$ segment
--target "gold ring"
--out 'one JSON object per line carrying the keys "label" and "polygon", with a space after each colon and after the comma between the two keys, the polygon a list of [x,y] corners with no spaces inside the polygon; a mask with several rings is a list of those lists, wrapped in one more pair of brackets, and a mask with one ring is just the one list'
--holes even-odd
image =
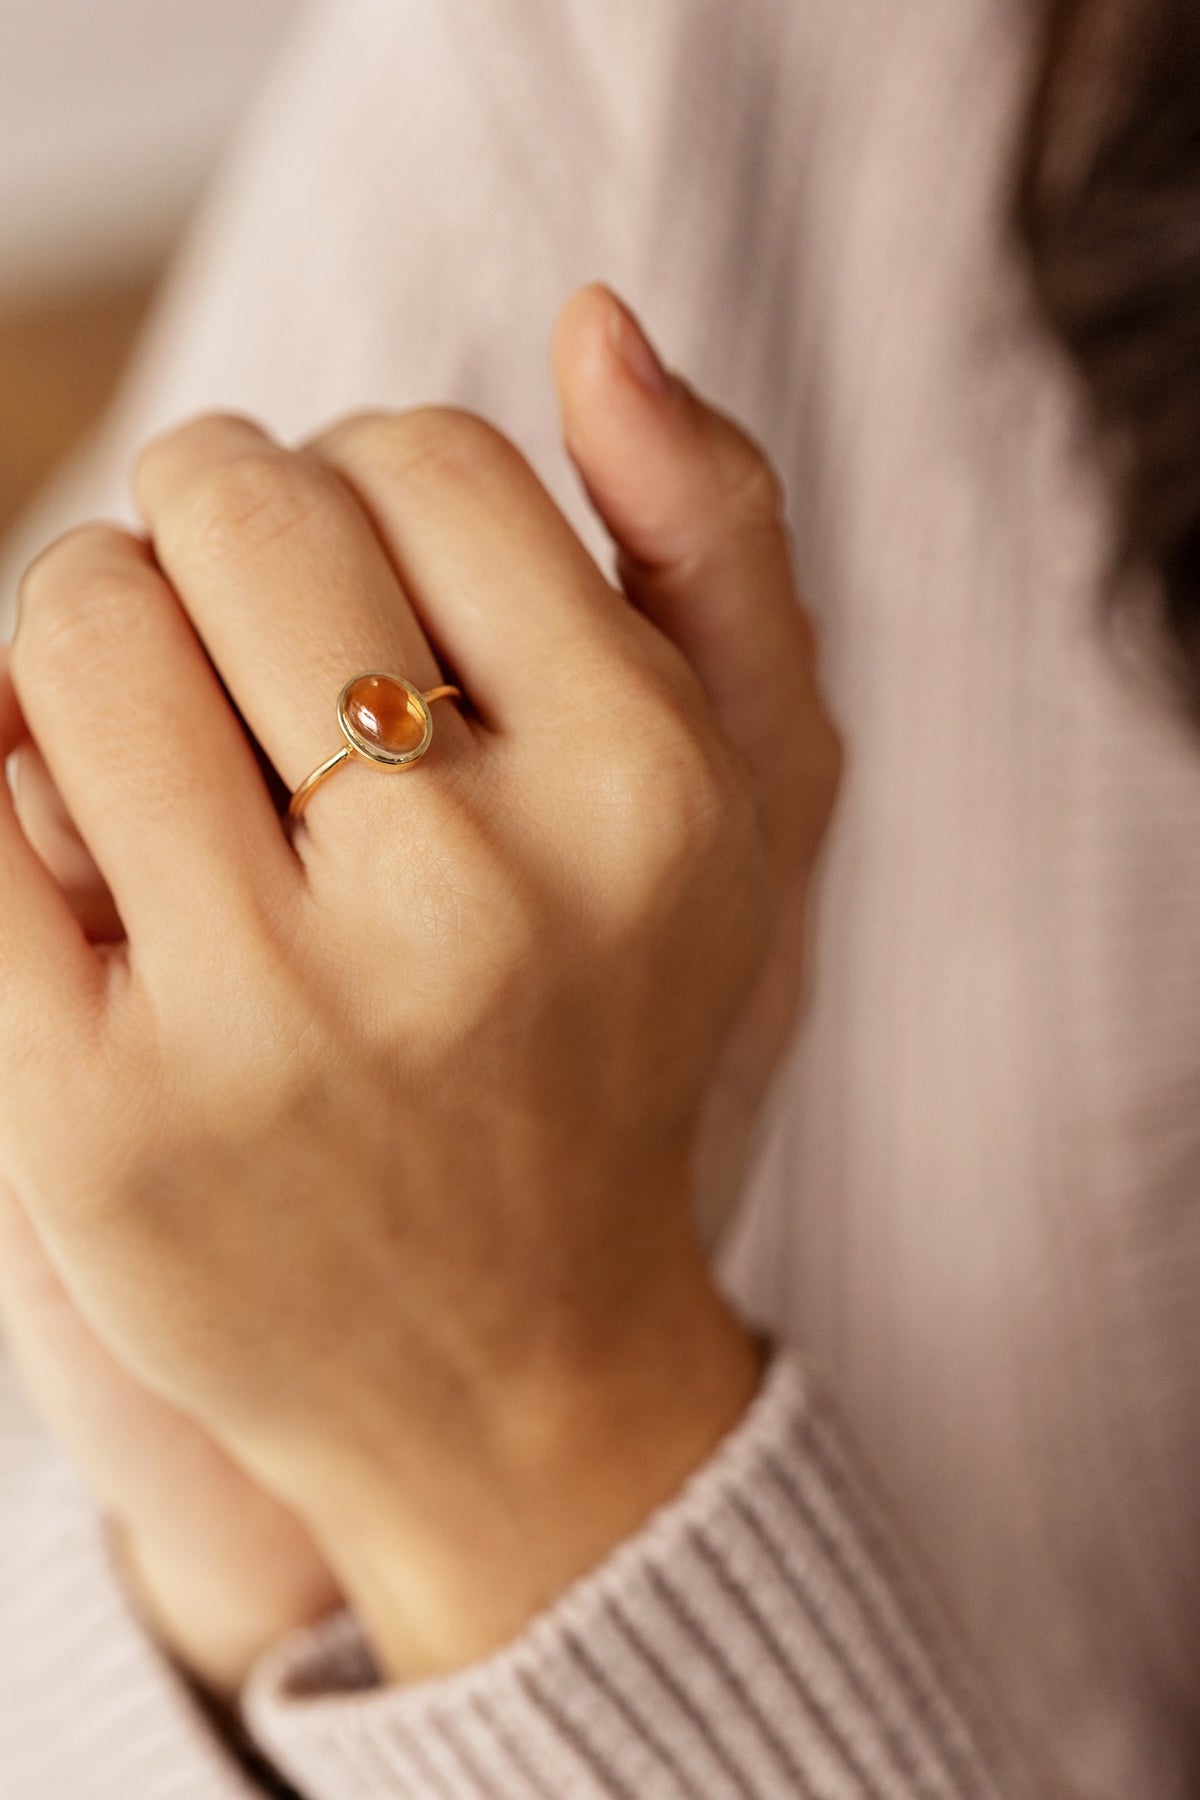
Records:
{"label": "gold ring", "polygon": [[342,748],[313,771],[293,792],[287,815],[291,821],[299,820],[314,792],[341,765],[356,757],[382,769],[397,770],[413,767],[427,752],[432,742],[433,724],[430,708],[435,700],[462,698],[460,688],[446,684],[423,692],[398,675],[370,670],[354,677],[344,685],[337,703],[337,722],[346,741]]}

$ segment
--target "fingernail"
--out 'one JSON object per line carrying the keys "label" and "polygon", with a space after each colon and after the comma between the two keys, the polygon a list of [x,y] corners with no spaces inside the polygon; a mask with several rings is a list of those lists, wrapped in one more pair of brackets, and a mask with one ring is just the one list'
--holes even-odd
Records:
{"label": "fingernail", "polygon": [[633,379],[655,399],[665,399],[674,392],[674,382],[636,317],[620,298],[614,295],[610,321],[610,337],[614,350]]}

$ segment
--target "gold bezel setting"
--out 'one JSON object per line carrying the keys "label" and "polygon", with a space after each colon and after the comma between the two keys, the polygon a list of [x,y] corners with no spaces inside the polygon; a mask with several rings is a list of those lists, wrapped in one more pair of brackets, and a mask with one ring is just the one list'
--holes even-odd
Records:
{"label": "gold bezel setting", "polygon": [[[346,683],[339,696],[337,706],[338,725],[351,751],[360,758],[380,767],[396,769],[408,767],[420,760],[427,752],[432,742],[433,720],[429,704],[421,691],[403,678],[389,671],[367,670],[359,673]],[[409,708],[423,728],[420,742],[405,751],[390,752],[377,743],[364,739],[346,713],[353,690],[366,680],[381,681],[402,690],[406,695]]]}
{"label": "gold bezel setting", "polygon": [[[431,747],[433,731],[431,704],[440,699],[462,700],[462,690],[447,682],[423,692],[404,678],[390,671],[368,670],[359,673],[346,682],[338,698],[336,714],[343,741],[343,746],[311,772],[293,792],[288,808],[288,821],[293,827],[301,820],[312,796],[336,770],[354,759],[385,770],[399,770],[413,766],[422,759]],[[403,693],[407,710],[422,729],[419,741],[401,750],[390,750],[378,738],[387,734],[382,727],[378,736],[366,737],[354,724],[349,710],[354,690],[365,681],[387,684]]]}

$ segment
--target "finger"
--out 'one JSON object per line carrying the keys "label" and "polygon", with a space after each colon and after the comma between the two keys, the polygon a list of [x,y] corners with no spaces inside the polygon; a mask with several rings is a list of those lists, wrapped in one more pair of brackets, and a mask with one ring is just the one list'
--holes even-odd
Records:
{"label": "finger", "polygon": [[798,783],[834,780],[837,742],[817,696],[812,625],[799,602],[778,483],[763,453],[739,428],[666,373],[630,312],[605,288],[592,286],[576,294],[559,317],[553,359],[568,446],[591,497],[620,551],[622,579],[630,598],[683,651],[705,687],[727,736],[745,759],[774,833],[795,833]]}
{"label": "finger", "polygon": [[[46,1034],[82,1032],[98,1013],[104,994],[104,973],[63,896],[21,831],[7,778],[0,780],[0,1071],[0,1093],[8,1092],[13,1082],[5,1079],[27,1062],[34,1042]],[[26,727],[12,680],[9,649],[0,647],[0,773],[6,769],[9,757],[26,739]]]}
{"label": "finger", "polygon": [[44,1341],[66,1323],[72,1310],[65,1288],[44,1249],[32,1223],[11,1187],[0,1179],[0,1319],[3,1325],[5,1351],[12,1354],[28,1378],[36,1375],[43,1365],[45,1351],[52,1347]]}
{"label": "finger", "polygon": [[62,891],[90,944],[116,944],[125,936],[114,902],[88,848],[74,824],[40,752],[31,740],[20,747],[13,758],[13,783],[17,815],[27,839]]}
{"label": "finger", "polygon": [[12,670],[23,712],[62,800],[92,856],[135,947],[164,941],[176,951],[181,933],[192,941],[235,903],[279,902],[297,878],[296,868],[246,736],[175,596],[144,543],[114,527],[99,525],[74,531],[44,554],[25,576]]}
{"label": "finger", "polygon": [[[314,456],[285,451],[248,420],[215,416],[192,422],[152,444],[139,461],[135,488],[159,557],[251,729],[291,790],[338,744],[335,703],[345,681],[365,670],[388,670],[427,690],[443,681],[435,655],[365,514],[344,483]],[[461,750],[471,735],[454,707],[442,706],[437,717],[438,744]]]}
{"label": "finger", "polygon": [[520,452],[484,420],[452,409],[426,409],[399,415],[362,415],[345,421],[313,442],[312,451],[351,485],[370,514],[428,631],[444,649],[483,719],[499,730],[573,711],[612,676],[614,649],[624,641],[644,650],[645,624],[627,608],[614,608],[612,589]]}

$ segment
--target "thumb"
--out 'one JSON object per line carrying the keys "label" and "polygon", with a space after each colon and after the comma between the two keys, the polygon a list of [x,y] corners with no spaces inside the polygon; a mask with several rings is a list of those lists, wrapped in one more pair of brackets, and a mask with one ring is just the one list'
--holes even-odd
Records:
{"label": "thumb", "polygon": [[739,427],[666,372],[633,315],[608,289],[595,284],[576,292],[559,317],[552,350],[567,445],[594,505],[617,546],[621,579],[629,598],[684,654],[706,690],[722,729],[749,769],[766,827],[782,856],[815,847],[827,822],[839,767],[839,743],[817,690],[813,625],[798,601],[778,479],[762,450]]}

